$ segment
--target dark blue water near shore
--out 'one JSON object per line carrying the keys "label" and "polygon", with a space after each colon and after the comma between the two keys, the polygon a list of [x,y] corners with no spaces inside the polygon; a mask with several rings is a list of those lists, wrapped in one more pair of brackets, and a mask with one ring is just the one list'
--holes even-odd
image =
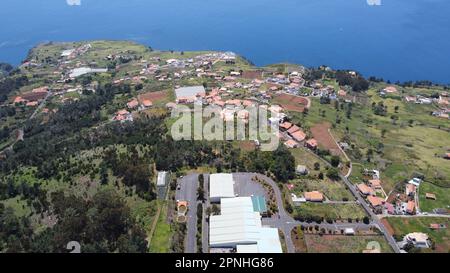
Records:
{"label": "dark blue water near shore", "polygon": [[[259,66],[279,62],[299,63],[308,66],[328,65],[334,68],[345,68],[357,70],[367,76],[374,75],[393,81],[419,80],[426,79],[442,83],[450,83],[450,0],[380,0],[381,6],[369,6],[366,0],[128,0],[3,0],[0,9],[0,60],[16,64],[20,63],[30,48],[38,43],[46,41],[69,41],[99,39],[126,39],[146,44],[158,49],[191,50],[230,50],[245,56]],[[79,1],[81,5],[67,5]]]}

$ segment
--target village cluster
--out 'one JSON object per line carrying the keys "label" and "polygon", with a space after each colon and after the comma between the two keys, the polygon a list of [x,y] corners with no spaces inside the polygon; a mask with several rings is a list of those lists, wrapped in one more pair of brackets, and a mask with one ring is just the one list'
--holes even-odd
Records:
{"label": "village cluster", "polygon": [[[91,44],[85,44],[76,48],[63,50],[53,73],[54,82],[18,95],[13,99],[12,104],[35,108],[45,113],[58,110],[45,108],[46,100],[51,97],[58,98],[61,103],[78,99],[66,95],[73,93],[96,92],[97,87],[95,81],[83,84],[76,80],[85,74],[115,72],[110,84],[118,86],[125,83],[135,87],[140,86],[138,94],[129,99],[107,119],[111,122],[133,122],[136,113],[159,106],[171,109],[179,105],[212,105],[221,107],[221,118],[225,121],[241,120],[248,124],[249,112],[245,107],[256,106],[266,108],[271,114],[267,121],[271,124],[277,124],[279,128],[277,135],[287,149],[303,148],[310,152],[318,152],[320,141],[309,134],[301,124],[296,124],[289,116],[289,111],[309,112],[313,97],[352,103],[355,99],[348,90],[319,82],[307,83],[303,76],[305,72],[302,67],[281,72],[262,69],[236,70],[234,64],[240,61],[238,56],[231,52],[216,52],[187,57],[165,59],[158,57],[137,60],[127,53],[106,56],[105,60],[126,64],[131,61],[140,69],[125,73],[120,73],[122,66],[98,68],[95,62],[88,63],[76,59],[91,50]],[[266,199],[248,194],[237,197],[236,182],[232,175],[214,174],[210,176],[210,202],[221,204],[222,214],[211,216],[209,242],[212,248],[232,247],[238,252],[282,252],[277,229],[264,227],[261,222],[267,209]],[[374,213],[380,216],[391,215],[407,216],[425,214],[420,211],[418,192],[422,179],[415,177],[405,184],[404,193],[391,195],[385,192],[379,170],[366,170],[364,172],[365,179],[354,186],[355,191],[359,194]],[[388,86],[377,93],[382,97],[399,96],[407,103],[424,104],[438,104],[440,109],[430,113],[435,117],[448,119],[450,111],[449,105],[450,99],[447,92],[440,93],[438,97],[412,96],[403,95],[395,86]],[[292,203],[299,206],[307,202],[319,203],[328,201],[324,193],[316,190],[304,192],[302,197],[290,192]],[[416,247],[431,247],[427,234],[416,232],[405,236],[401,244],[413,243]],[[186,220],[189,201],[184,198],[177,201],[178,218]],[[169,86],[165,91],[151,92],[145,93],[145,86],[150,80]],[[168,172],[160,172],[157,187],[164,192],[168,182]],[[304,177],[309,171],[305,165],[297,165],[296,174]],[[38,67],[42,65],[38,60],[30,60],[21,67]],[[166,99],[169,92],[174,94],[169,102],[165,101],[163,106],[159,104],[159,94]],[[229,233],[230,222],[236,230],[244,230],[243,235]],[[336,143],[343,154],[349,145],[344,142]],[[285,105],[276,103],[273,98],[283,98],[291,102]],[[430,229],[442,229],[447,227],[440,223],[432,223]],[[426,192],[426,199],[436,200],[436,195],[432,192]],[[259,141],[254,139],[255,147],[259,146]],[[450,160],[450,153],[446,153],[444,157]]]}

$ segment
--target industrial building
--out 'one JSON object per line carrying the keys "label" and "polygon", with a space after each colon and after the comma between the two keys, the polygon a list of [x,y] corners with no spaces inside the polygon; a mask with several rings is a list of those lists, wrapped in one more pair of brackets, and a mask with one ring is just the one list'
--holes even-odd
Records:
{"label": "industrial building", "polygon": [[193,86],[189,87],[183,87],[176,89],[175,90],[176,99],[177,103],[192,103],[196,101],[199,97],[203,97],[207,94],[206,93],[204,86]]}
{"label": "industrial building", "polygon": [[209,179],[210,181],[209,193],[210,197],[210,202],[214,203],[218,203],[220,202],[222,198],[230,198],[235,197],[234,188],[234,181],[232,175],[233,174],[219,173],[217,174],[211,174]]}
{"label": "industrial building", "polygon": [[282,249],[277,228],[263,227],[260,213],[256,211],[251,197],[235,197],[233,198],[222,198],[220,202],[221,204],[221,215],[214,215],[210,217],[210,227],[209,242],[211,248],[235,248],[238,253],[282,253]]}

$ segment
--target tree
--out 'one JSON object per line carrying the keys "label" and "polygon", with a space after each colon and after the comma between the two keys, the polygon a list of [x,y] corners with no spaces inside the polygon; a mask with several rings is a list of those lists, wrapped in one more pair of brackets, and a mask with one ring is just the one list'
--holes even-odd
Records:
{"label": "tree", "polygon": [[368,216],[365,216],[363,219],[363,223],[367,225],[370,224],[370,220]]}
{"label": "tree", "polygon": [[203,201],[201,202],[205,201],[204,194],[204,190],[200,187],[198,187],[197,192],[197,200],[199,201]]}
{"label": "tree", "polygon": [[328,177],[333,180],[338,180],[339,178],[339,172],[337,168],[329,168],[327,171],[327,177]]}
{"label": "tree", "polygon": [[314,165],[314,170],[318,171],[319,169],[320,171],[320,163],[319,162],[315,162]]}
{"label": "tree", "polygon": [[333,155],[331,158],[331,165],[334,167],[338,167],[340,163],[340,159],[339,156]]}
{"label": "tree", "polygon": [[217,215],[221,212],[220,211],[219,207],[215,204],[212,205],[212,210],[211,208],[213,215]]}
{"label": "tree", "polygon": [[324,179],[324,175],[321,171],[318,175],[318,179],[323,180]]}

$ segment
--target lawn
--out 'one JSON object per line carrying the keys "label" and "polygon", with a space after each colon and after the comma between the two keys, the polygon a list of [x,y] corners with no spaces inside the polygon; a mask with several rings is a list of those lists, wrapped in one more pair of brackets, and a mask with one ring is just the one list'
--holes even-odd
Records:
{"label": "lawn", "polygon": [[445,224],[449,227],[450,219],[442,217],[416,217],[412,218],[396,217],[390,217],[385,219],[382,221],[389,223],[390,227],[393,229],[395,236],[401,238],[405,235],[412,232],[421,232],[426,233],[435,244],[435,250],[433,250],[437,252],[448,253],[450,250],[450,233],[448,228],[439,230],[431,230],[429,227],[430,223]]}
{"label": "lawn", "polygon": [[[325,172],[325,164],[322,160],[321,158],[309,151],[308,151],[304,148],[297,148],[293,149],[289,149],[289,150],[293,156],[294,156],[296,165],[303,165],[307,167],[310,174],[316,176],[320,172]],[[320,169],[316,171],[315,169],[314,171],[314,165],[316,162],[320,164]]]}
{"label": "lawn", "polygon": [[155,253],[165,253],[169,252],[170,243],[170,239],[172,234],[171,226],[167,222],[167,205],[162,204],[162,210],[159,218],[153,235],[150,244],[150,252]]}
{"label": "lawn", "polygon": [[301,179],[297,179],[290,182],[296,186],[293,190],[296,195],[300,196],[304,194],[304,192],[311,191],[318,191],[322,193],[326,196],[328,200],[337,201],[343,201],[345,198],[348,202],[354,200],[354,198],[350,191],[346,188],[344,184],[338,181],[332,181],[326,178],[322,180],[316,179],[303,178]]}
{"label": "lawn", "polygon": [[371,242],[377,242],[381,247],[381,253],[391,253],[392,250],[387,242],[383,236],[357,236],[335,235],[305,235],[305,239],[307,247],[309,253],[360,253],[364,250],[368,248],[368,244]]}
{"label": "lawn", "polygon": [[[430,212],[434,209],[439,208],[448,208],[450,205],[450,188],[446,188],[437,186],[431,183],[423,182],[419,188],[419,204],[421,212]],[[436,195],[436,200],[426,199],[425,197],[426,193],[432,193]]]}
{"label": "lawn", "polygon": [[308,216],[315,216],[322,217],[326,219],[329,218],[333,220],[345,220],[349,219],[356,220],[362,220],[366,215],[362,207],[357,204],[335,204],[313,203],[304,203],[299,206],[295,207],[295,213],[299,215]]}
{"label": "lawn", "polygon": [[[355,147],[347,151],[353,163],[359,163],[366,167],[380,170],[384,188],[386,192],[390,192],[396,184],[410,178],[416,172],[422,172],[428,181],[438,184],[449,186],[450,166],[441,156],[450,146],[450,140],[449,133],[443,128],[449,128],[448,120],[436,118],[429,114],[437,107],[433,105],[420,105],[407,103],[397,98],[381,98],[375,92],[380,88],[374,87],[367,92],[367,102],[353,104],[350,118],[347,117],[348,104],[340,102],[337,110],[334,103],[326,104],[320,104],[317,98],[312,98],[312,106],[307,115],[293,114],[292,120],[301,125],[307,131],[314,126],[327,121],[332,124],[331,132],[338,141],[344,140]],[[381,102],[388,107],[386,116],[374,115],[371,104]],[[358,165],[350,178],[353,183],[359,183],[361,178],[360,171],[363,167]],[[369,162],[367,154],[370,148],[373,152]],[[397,116],[398,120],[394,122],[390,117]],[[416,90],[406,90],[410,93],[420,92]],[[413,126],[408,126],[411,119]],[[384,130],[384,137],[381,136]]]}

